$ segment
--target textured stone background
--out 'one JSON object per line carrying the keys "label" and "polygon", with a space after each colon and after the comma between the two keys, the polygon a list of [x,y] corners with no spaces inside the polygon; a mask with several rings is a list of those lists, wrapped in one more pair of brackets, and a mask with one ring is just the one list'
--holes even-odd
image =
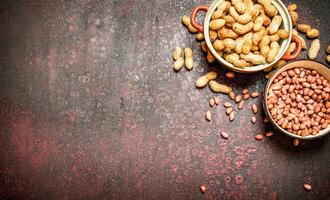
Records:
{"label": "textured stone background", "polygon": [[[318,141],[303,143],[298,147],[293,147],[291,139],[277,132],[272,137],[258,143],[253,137],[259,133],[264,133],[272,128],[263,123],[263,114],[259,111],[256,125],[250,124],[251,112],[248,105],[255,101],[261,111],[261,98],[249,101],[233,123],[229,122],[222,105],[210,110],[207,99],[214,96],[208,89],[198,90],[194,87],[195,79],[211,69],[217,69],[221,74],[218,80],[233,86],[236,92],[246,87],[252,90],[262,91],[266,81],[263,73],[237,76],[233,81],[224,80],[223,69],[219,64],[208,65],[195,39],[180,23],[180,17],[184,14],[189,15],[193,6],[211,3],[207,1],[145,0],[1,0],[0,8],[0,199],[218,199],[330,199],[330,158],[329,136]],[[299,2],[301,21],[309,23],[320,29],[323,48],[318,58],[320,62],[325,62],[324,44],[330,43],[329,1],[319,0]],[[174,73],[172,68],[171,52],[177,46],[192,47],[195,54],[196,68],[191,72]],[[213,120],[210,124],[204,120],[204,112],[212,110]],[[227,142],[219,136],[219,131],[227,131],[231,137]],[[199,192],[199,186],[202,182],[208,186],[208,192],[204,195]],[[310,182],[314,187],[310,193],[303,189],[304,182]],[[225,102],[228,98],[223,95],[218,95]]]}

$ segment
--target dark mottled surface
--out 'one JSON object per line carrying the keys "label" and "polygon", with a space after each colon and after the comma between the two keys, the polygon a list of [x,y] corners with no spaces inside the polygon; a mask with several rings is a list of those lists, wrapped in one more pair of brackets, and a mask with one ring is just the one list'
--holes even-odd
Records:
{"label": "dark mottled surface", "polygon": [[[261,107],[261,99],[249,101],[233,123],[229,123],[222,106],[213,109],[208,107],[208,98],[215,96],[208,89],[196,90],[193,81],[208,70],[220,65],[208,65],[194,38],[180,23],[180,15],[187,14],[196,5],[209,3],[204,1],[126,0],[2,0],[0,4],[0,193],[0,199],[219,199],[330,199],[330,138],[326,137],[319,141],[304,143],[298,147],[293,147],[291,139],[278,133],[259,143],[253,137],[270,129],[262,121],[262,112],[258,113],[256,126],[250,123],[251,112],[248,105],[254,101]],[[310,23],[321,30],[322,50],[317,60],[325,62],[324,44],[330,43],[329,1],[301,1],[299,9],[301,20]],[[177,74],[171,70],[171,52],[175,46],[192,46],[195,52],[196,68],[191,72],[183,71]],[[247,86],[251,90],[263,90],[265,80],[262,74],[240,75],[233,81],[226,81],[238,91]],[[205,122],[204,113],[212,109],[213,123]],[[224,130],[231,135],[227,142],[219,136],[219,132]],[[207,194],[201,194],[198,188],[202,182],[208,186]],[[304,191],[303,185],[307,181],[314,186],[311,192]],[[223,102],[227,97],[219,94]],[[222,74],[218,81],[225,81]]]}

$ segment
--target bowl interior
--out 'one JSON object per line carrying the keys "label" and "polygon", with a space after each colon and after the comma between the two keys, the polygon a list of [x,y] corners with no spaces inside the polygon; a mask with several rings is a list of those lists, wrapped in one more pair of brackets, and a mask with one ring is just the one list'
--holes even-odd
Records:
{"label": "bowl interior", "polygon": [[282,132],[292,137],[303,140],[307,140],[312,139],[319,138],[329,133],[330,129],[330,125],[329,124],[328,128],[321,131],[316,135],[311,135],[304,137],[297,135],[294,134],[285,130],[276,123],[273,119],[267,106],[266,107],[266,102],[269,89],[275,78],[281,73],[290,69],[300,67],[308,69],[315,70],[329,81],[330,81],[330,69],[329,69],[324,65],[318,62],[313,61],[309,60],[297,60],[299,61],[294,61],[286,64],[277,70],[268,81],[268,82],[265,89],[264,96],[264,104],[263,104],[266,115],[272,124],[278,129]]}
{"label": "bowl interior", "polygon": [[273,65],[281,59],[288,48],[290,44],[292,35],[292,24],[290,16],[284,4],[279,0],[273,0],[272,2],[279,12],[279,15],[281,15],[283,20],[282,21],[281,29],[283,29],[289,32],[289,38],[285,39],[280,42],[280,50],[274,61],[271,63],[244,68],[238,68],[236,67],[232,64],[228,62],[219,55],[213,47],[209,35],[209,25],[212,15],[212,14],[216,9],[219,4],[225,0],[215,0],[211,5],[209,10],[206,15],[204,22],[204,34],[207,45],[211,52],[219,62],[223,64],[232,70],[237,72],[250,73],[260,71],[265,69]]}

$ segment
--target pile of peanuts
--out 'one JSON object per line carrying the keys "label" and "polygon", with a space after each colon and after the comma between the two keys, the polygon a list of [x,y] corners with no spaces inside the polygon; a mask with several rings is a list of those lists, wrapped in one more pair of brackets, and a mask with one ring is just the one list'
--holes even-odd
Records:
{"label": "pile of peanuts", "polygon": [[[210,31],[209,30],[210,39],[215,50],[227,61],[236,67],[241,68],[263,64],[270,63],[274,61],[279,52],[280,46],[279,44],[281,39],[285,39],[289,37],[289,34],[286,30],[280,29],[282,22],[282,17],[278,15],[278,11],[271,1],[272,0],[257,0],[258,4],[251,0],[232,0],[230,1],[224,1],[219,4],[216,11],[212,14],[212,18],[209,25]],[[208,60],[214,60],[211,53],[208,50]]]}
{"label": "pile of peanuts", "polygon": [[326,78],[325,78],[316,71],[303,68],[295,68],[283,72],[275,78],[269,89],[267,96],[267,107],[269,110],[272,117],[279,126],[291,133],[305,137],[309,135],[317,135],[322,130],[327,128],[330,123],[330,85]]}

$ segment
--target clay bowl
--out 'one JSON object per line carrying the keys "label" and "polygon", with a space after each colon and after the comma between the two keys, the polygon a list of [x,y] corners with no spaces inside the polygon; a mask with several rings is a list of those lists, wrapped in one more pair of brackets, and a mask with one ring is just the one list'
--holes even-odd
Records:
{"label": "clay bowl", "polygon": [[330,70],[328,67],[321,63],[315,61],[307,60],[300,60],[296,61],[293,61],[286,64],[277,70],[268,81],[264,91],[263,101],[263,105],[265,113],[267,117],[273,126],[281,132],[291,137],[296,138],[302,140],[310,140],[320,138],[324,136],[330,132],[330,125],[325,129],[321,131],[316,135],[309,135],[304,137],[291,133],[284,129],[276,123],[272,117],[270,112],[268,108],[267,107],[266,102],[269,89],[275,78],[281,73],[290,69],[299,67],[308,69],[315,70],[321,75],[324,76],[330,83]]}

